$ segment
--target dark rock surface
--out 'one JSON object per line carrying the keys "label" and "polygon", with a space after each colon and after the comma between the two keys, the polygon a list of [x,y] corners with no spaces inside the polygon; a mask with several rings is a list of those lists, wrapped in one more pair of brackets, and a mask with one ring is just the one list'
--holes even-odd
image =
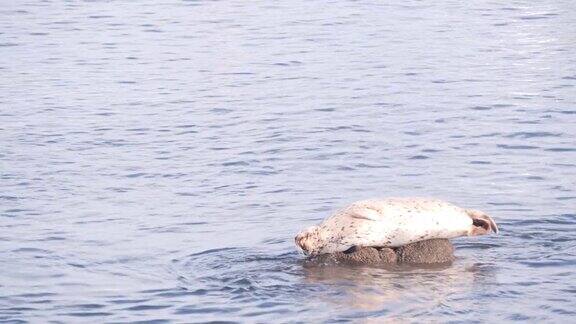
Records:
{"label": "dark rock surface", "polygon": [[431,239],[433,240],[420,241],[396,248],[395,251],[398,257],[398,263],[422,264],[441,263],[449,263],[453,262],[455,258],[454,253],[454,247],[448,239]]}
{"label": "dark rock surface", "polygon": [[323,263],[343,263],[359,265],[366,264],[393,264],[397,263],[397,256],[394,250],[390,248],[383,248],[363,247],[351,252],[340,252],[320,255],[316,257],[315,261]]}
{"label": "dark rock surface", "polygon": [[385,248],[363,247],[351,251],[320,255],[315,258],[315,262],[328,263],[343,263],[357,265],[398,264],[402,263],[407,264],[444,264],[453,262],[455,258],[453,244],[447,239],[432,239],[413,243],[397,248]]}

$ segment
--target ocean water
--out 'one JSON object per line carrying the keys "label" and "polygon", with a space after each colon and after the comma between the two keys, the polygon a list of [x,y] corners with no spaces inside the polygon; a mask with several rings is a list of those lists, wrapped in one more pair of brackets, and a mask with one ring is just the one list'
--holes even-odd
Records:
{"label": "ocean water", "polygon": [[[573,1],[289,1],[42,1],[21,0],[2,3],[0,19],[0,321],[10,323],[194,323],[218,321],[249,323],[398,322],[568,322],[576,316],[576,11]],[[293,246],[294,233],[325,218],[333,210],[358,199],[386,196],[434,196],[465,207],[483,210],[495,218],[501,229],[500,235],[455,239],[457,261],[449,267],[392,269],[308,266]]]}

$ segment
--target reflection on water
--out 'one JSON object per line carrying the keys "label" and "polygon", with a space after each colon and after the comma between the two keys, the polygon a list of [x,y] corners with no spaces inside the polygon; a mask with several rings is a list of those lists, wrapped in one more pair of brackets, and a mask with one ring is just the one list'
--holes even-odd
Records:
{"label": "reflection on water", "polygon": [[[386,1],[273,2],[167,0],[162,2],[118,1],[7,1],[0,10],[0,284],[0,322],[185,322],[189,321],[272,322],[402,321],[569,322],[576,316],[576,217],[574,205],[576,198],[576,49],[574,42],[576,13],[572,1]],[[323,267],[304,262],[294,249],[293,234],[352,201],[374,196],[435,196],[469,208],[483,209],[497,220],[501,235],[455,240],[457,261],[449,267],[432,269]]]}
{"label": "reflection on water", "polygon": [[[305,276],[306,283],[319,283],[336,287],[340,294],[326,296],[324,301],[334,305],[338,309],[346,309],[360,313],[358,317],[369,316],[373,318],[384,317],[393,315],[395,319],[409,319],[427,313],[431,313],[453,303],[454,296],[462,295],[496,284],[496,275],[494,269],[490,265],[478,264],[463,264],[459,263],[454,266],[447,265],[427,268],[405,266],[397,267],[393,270],[368,267],[331,266],[327,267],[319,266],[306,267]],[[415,308],[419,309],[415,315]]]}

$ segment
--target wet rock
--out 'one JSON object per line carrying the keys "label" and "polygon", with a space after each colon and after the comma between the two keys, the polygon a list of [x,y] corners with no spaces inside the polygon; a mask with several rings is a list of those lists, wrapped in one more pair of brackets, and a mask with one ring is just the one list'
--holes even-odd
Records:
{"label": "wet rock", "polygon": [[454,248],[450,241],[446,239],[432,239],[413,243],[397,248],[382,248],[366,247],[355,249],[348,251],[321,255],[316,257],[315,261],[323,263],[343,263],[357,265],[366,265],[389,264],[403,263],[408,264],[442,264],[454,262]]}
{"label": "wet rock", "polygon": [[453,262],[455,258],[454,253],[454,247],[448,239],[431,239],[433,240],[420,241],[396,248],[395,251],[398,258],[398,263],[422,264],[441,263],[449,263]]}
{"label": "wet rock", "polygon": [[358,265],[367,264],[395,264],[397,261],[397,256],[394,250],[390,248],[383,248],[379,249],[371,247],[364,247],[347,252],[340,252],[329,254],[324,254],[316,257],[316,261],[323,263],[342,263]]}

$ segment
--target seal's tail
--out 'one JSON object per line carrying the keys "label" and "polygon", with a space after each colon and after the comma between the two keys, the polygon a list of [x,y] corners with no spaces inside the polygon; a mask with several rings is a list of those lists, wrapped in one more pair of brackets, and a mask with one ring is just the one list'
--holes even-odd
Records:
{"label": "seal's tail", "polygon": [[491,217],[486,214],[482,212],[477,210],[467,209],[466,211],[468,215],[472,218],[473,222],[473,227],[469,235],[471,236],[484,235],[490,233],[488,232],[493,232],[497,234],[499,231],[498,227],[495,222]]}

